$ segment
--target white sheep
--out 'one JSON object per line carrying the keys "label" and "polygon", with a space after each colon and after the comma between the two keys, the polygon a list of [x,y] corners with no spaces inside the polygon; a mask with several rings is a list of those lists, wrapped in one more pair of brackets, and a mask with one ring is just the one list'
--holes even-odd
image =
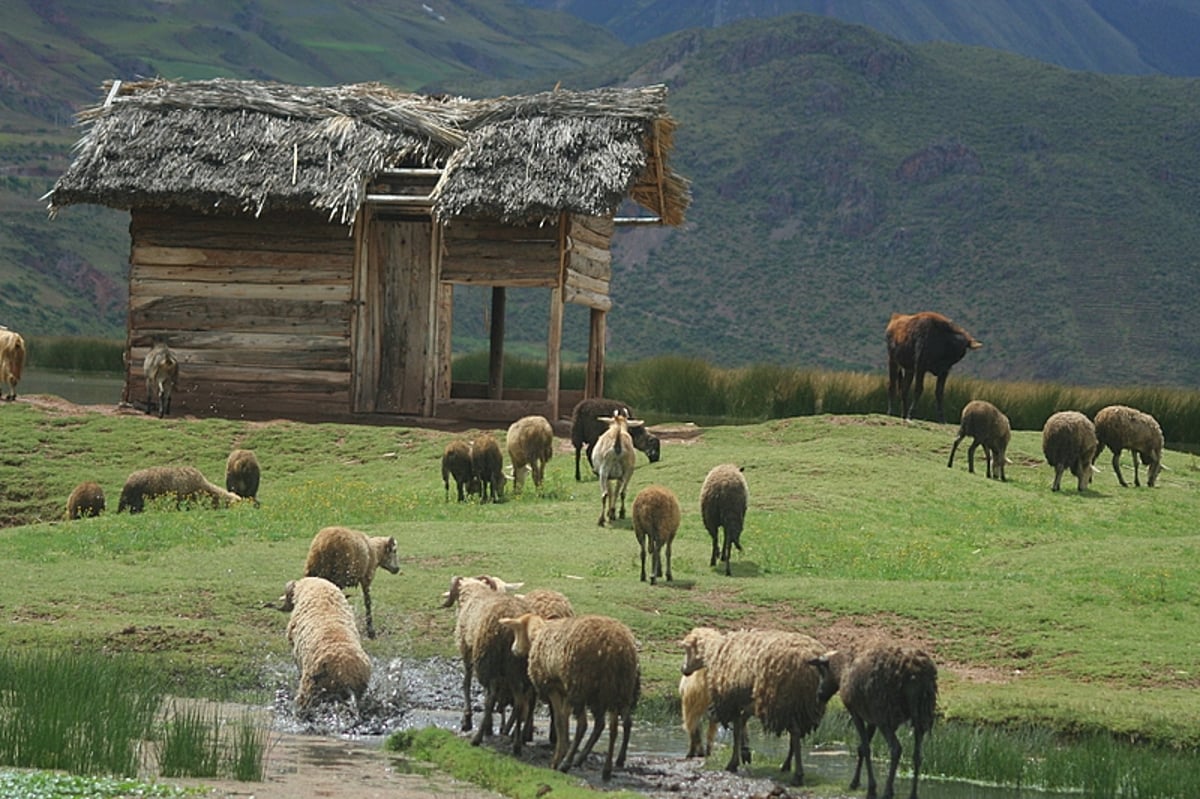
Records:
{"label": "white sheep", "polygon": [[620,503],[620,518],[625,518],[625,499],[627,488],[636,466],[635,453],[629,428],[642,422],[627,419],[622,413],[616,412],[606,420],[610,428],[601,435],[592,451],[592,465],[599,478],[601,488],[602,508],[598,524],[604,526],[606,518],[611,522],[616,518],[616,503],[619,496]]}
{"label": "white sheep", "polygon": [[1139,460],[1148,467],[1147,486],[1153,487],[1162,466],[1162,455],[1164,447],[1164,436],[1157,420],[1149,414],[1125,405],[1111,405],[1100,410],[1095,416],[1094,424],[1098,445],[1093,462],[1107,446],[1113,453],[1112,465],[1122,487],[1128,486],[1120,469],[1120,456],[1122,449],[1131,449],[1136,486],[1140,486],[1138,471]]}
{"label": "white sheep", "polygon": [[1009,419],[992,403],[982,400],[972,400],[962,410],[959,430],[952,446],[947,466],[952,468],[956,450],[960,442],[967,436],[974,437],[968,451],[969,472],[974,474],[974,457],[976,449],[982,445],[986,462],[986,477],[1005,481],[1006,450],[1011,438],[1011,427]]}
{"label": "white sheep", "polygon": [[239,501],[241,497],[210,482],[195,468],[188,466],[162,466],[138,470],[128,476],[123,486],[119,500],[118,512],[128,509],[130,513],[143,512],[146,500],[162,496],[172,496],[179,503],[209,499],[213,508]]}
{"label": "white sheep", "polygon": [[650,579],[651,586],[656,584],[656,579],[664,574],[663,565],[663,551],[665,547],[665,576],[668,581],[673,581],[671,562],[672,543],[680,525],[681,509],[677,497],[670,489],[659,485],[651,485],[641,490],[635,497],[631,511],[633,527],[640,547],[641,565],[641,581],[646,581],[646,550],[649,543],[652,564]]}
{"label": "white sheep", "polygon": [[298,710],[307,711],[315,704],[328,699],[361,700],[370,681],[371,661],[361,646],[352,609],[339,588],[323,578],[306,577],[288,583],[281,605],[282,610],[291,612],[287,633],[295,661],[300,670],[300,679],[295,701]]}
{"label": "white sheep", "polygon": [[[711,468],[701,487],[700,502],[703,523],[712,540],[710,566],[716,566],[718,557],[724,562],[726,577],[731,575],[731,553],[733,546],[742,551],[740,537],[744,528],[744,521],[748,503],[748,485],[741,468],[733,464],[723,464]],[[724,531],[724,541],[718,549],[718,536],[722,527]]]}
{"label": "white sheep", "polygon": [[1076,411],[1061,411],[1050,416],[1043,427],[1042,444],[1043,452],[1047,462],[1056,469],[1052,491],[1059,491],[1063,471],[1069,469],[1077,479],[1079,492],[1084,491],[1090,483],[1094,469],[1093,463],[1099,446],[1093,423],[1084,415]]}
{"label": "white sheep", "polygon": [[[589,615],[549,620],[527,613],[500,620],[514,635],[513,652],[528,657],[528,672],[535,689],[551,706],[556,741],[551,766],[565,772],[573,765],[582,765],[606,725],[610,731],[609,745],[602,772],[602,780],[611,780],[613,766],[624,767],[633,713],[640,693],[640,672],[636,642],[631,630],[621,622],[605,616]],[[593,732],[582,750],[580,744],[587,727],[587,713],[590,709],[593,716]],[[569,718],[572,714],[576,719],[576,732],[568,749]],[[624,734],[619,752],[614,760],[618,721]]]}
{"label": "white sheep", "polygon": [[68,498],[67,507],[67,517],[72,520],[81,518],[98,516],[105,510],[106,501],[103,489],[99,484],[93,481],[85,481],[76,486]]}
{"label": "white sheep", "polygon": [[[716,721],[709,716],[709,708],[711,701],[711,695],[708,689],[706,669],[702,668],[688,675],[681,676],[678,689],[680,697],[682,722],[682,727],[689,739],[689,748],[686,757],[707,757],[711,752],[718,725]],[[701,732],[707,721],[707,732]]]}
{"label": "white sheep", "polygon": [[252,500],[256,508],[260,504],[257,498],[261,476],[261,470],[255,454],[252,450],[244,449],[234,449],[229,454],[226,464],[225,482],[227,490],[238,495],[243,498]]}
{"label": "white sheep", "polygon": [[922,759],[922,737],[931,730],[934,720],[938,692],[936,666],[927,654],[915,648],[886,644],[875,644],[859,652],[831,652],[813,660],[821,675],[819,696],[823,702],[839,694],[856,727],[860,738],[855,771],[849,787],[853,790],[859,787],[861,770],[865,762],[868,782],[867,797],[876,796],[876,781],[871,761],[871,740],[877,727],[889,745],[890,767],[882,799],[892,799],[901,748],[895,731],[907,721],[913,728],[913,777],[910,799],[917,799],[917,789]]}
{"label": "white sheep", "polygon": [[[19,333],[0,326],[0,396],[7,401],[13,401],[16,397],[16,388],[21,378],[27,354],[25,341]],[[3,390],[4,385],[8,385],[8,393],[4,395]]]}
{"label": "white sheep", "polygon": [[[586,452],[587,462],[591,464],[594,447],[598,439],[608,428],[608,422],[614,413],[620,413],[628,418],[634,418],[633,410],[625,403],[616,400],[601,398],[591,398],[580,401],[573,410],[572,417],[571,439],[575,452],[575,481],[581,481],[580,460],[581,453]],[[661,446],[659,439],[650,433],[643,424],[630,427],[630,434],[635,448],[644,452],[651,464],[660,460]]]}
{"label": "white sheep", "polygon": [[344,589],[358,584],[362,589],[368,638],[375,638],[370,589],[376,569],[381,567],[393,574],[400,572],[395,537],[369,536],[362,532],[339,526],[330,526],[322,529],[315,535],[308,550],[304,571],[305,577],[321,577]]}
{"label": "white sheep", "polygon": [[480,485],[481,502],[499,502],[503,496],[505,477],[503,470],[503,456],[499,445],[494,436],[489,433],[483,433],[474,439],[471,445],[471,453],[473,473]]}
{"label": "white sheep", "polygon": [[157,342],[146,355],[143,364],[143,368],[147,386],[146,412],[150,413],[156,395],[159,418],[170,413],[171,395],[178,380],[179,364],[175,355],[164,342]]}
{"label": "white sheep", "polygon": [[475,475],[472,462],[472,442],[467,440],[455,440],[448,443],[443,452],[441,471],[444,484],[446,501],[450,499],[450,477],[454,478],[457,488],[458,502],[464,502],[468,494],[475,494],[480,492],[480,484]]}
{"label": "white sheep", "polygon": [[519,419],[508,428],[506,436],[506,444],[513,473],[514,493],[522,490],[526,473],[531,471],[535,487],[542,488],[546,463],[553,456],[554,440],[554,433],[552,425],[545,417],[538,415],[529,415]]}

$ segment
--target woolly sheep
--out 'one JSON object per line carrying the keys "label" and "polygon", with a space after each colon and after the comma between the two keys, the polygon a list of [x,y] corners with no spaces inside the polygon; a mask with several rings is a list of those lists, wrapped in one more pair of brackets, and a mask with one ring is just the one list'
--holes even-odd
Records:
{"label": "woolly sheep", "polygon": [[[581,481],[580,462],[580,454],[586,449],[587,462],[591,465],[593,450],[596,442],[608,427],[608,421],[614,413],[620,413],[628,418],[634,418],[634,413],[628,405],[615,400],[600,398],[583,399],[573,410],[571,436],[575,454],[575,480]],[[659,439],[650,433],[643,424],[629,429],[634,448],[646,453],[650,463],[656,463],[660,458],[661,447]]]}
{"label": "woolly sheep", "polygon": [[1093,463],[1107,446],[1113,453],[1112,465],[1121,486],[1128,487],[1120,469],[1120,456],[1122,449],[1131,449],[1136,486],[1140,486],[1138,471],[1139,460],[1148,467],[1147,486],[1153,487],[1162,466],[1161,462],[1164,445],[1164,438],[1160,425],[1153,416],[1134,408],[1122,405],[1111,405],[1100,410],[1095,416],[1094,426],[1098,444]]}
{"label": "woolly sheep", "polygon": [[188,466],[161,466],[134,471],[126,479],[119,499],[118,512],[128,509],[130,513],[143,512],[146,500],[161,496],[174,496],[178,504],[188,501],[199,501],[203,498],[209,499],[213,508],[238,501],[241,497],[210,482],[195,468]]}
{"label": "woolly sheep", "polygon": [[535,487],[539,488],[543,485],[545,466],[553,455],[554,437],[553,427],[545,417],[537,415],[530,415],[517,420],[508,428],[506,436],[506,445],[513,471],[514,493],[522,490],[526,472],[531,472]]}
{"label": "woolly sheep", "polygon": [[591,456],[593,467],[599,477],[601,488],[602,508],[598,524],[603,527],[606,517],[610,522],[616,519],[615,504],[619,495],[620,502],[620,518],[625,518],[625,498],[628,484],[633,474],[636,463],[629,427],[642,424],[628,419],[624,415],[615,412],[608,420],[609,428],[598,440]]}
{"label": "woolly sheep", "polygon": [[[7,401],[13,401],[16,397],[16,388],[21,378],[26,358],[26,345],[22,336],[16,332],[0,326],[0,396]],[[4,385],[8,385],[8,393],[4,395],[3,390]]]}
{"label": "woolly sheep", "polygon": [[[608,748],[602,772],[602,780],[611,780],[613,765],[624,767],[633,713],[640,693],[640,674],[636,642],[631,630],[621,622],[605,616],[589,615],[550,620],[529,613],[500,620],[514,635],[513,651],[528,658],[529,676],[539,695],[549,701],[556,738],[551,767],[565,771],[584,762],[607,723],[610,733]],[[593,716],[593,730],[585,746],[580,750],[580,744],[587,729],[587,713],[590,709]],[[568,750],[569,714],[574,715],[576,722],[575,736]],[[623,730],[621,747],[614,761],[618,719]]]}
{"label": "woolly sheep", "polygon": [[634,531],[640,547],[641,561],[641,581],[646,581],[646,549],[649,542],[652,564],[650,582],[654,586],[658,577],[663,575],[663,560],[662,553],[665,546],[665,576],[668,581],[672,581],[671,556],[672,543],[680,524],[681,512],[680,505],[674,493],[664,486],[652,485],[641,490],[636,496],[632,505],[632,519]]}
{"label": "woolly sheep", "polygon": [[143,366],[147,387],[146,413],[150,413],[156,395],[159,418],[170,413],[171,396],[178,379],[179,364],[175,355],[164,342],[157,342],[144,358]]}
{"label": "woolly sheep", "polygon": [[[689,747],[686,757],[707,757],[711,752],[718,725],[708,714],[711,698],[707,683],[707,670],[702,668],[689,675],[682,676],[678,687],[681,704],[682,726],[689,739]],[[702,735],[702,728],[707,720],[707,732]]]}
{"label": "woolly sheep", "polygon": [[505,479],[503,471],[503,457],[498,442],[490,433],[483,433],[472,441],[472,461],[473,473],[480,483],[481,502],[497,502],[502,499]]}
{"label": "woolly sheep", "polygon": [[732,729],[733,749],[726,770],[736,772],[740,761],[748,762],[749,749],[746,739],[746,723],[751,715],[757,717],[766,731],[777,735],[789,733],[789,746],[783,769],[794,765],[792,785],[803,783],[801,743],[804,736],[816,729],[824,715],[825,701],[818,698],[819,673],[811,661],[827,651],[821,643],[804,634],[771,630],[741,630],[723,634],[711,628],[695,628],[681,641],[685,651],[683,673],[686,677],[702,668],[706,670],[714,719]]}
{"label": "woolly sheep", "polygon": [[361,586],[365,610],[366,627],[368,638],[375,638],[370,587],[377,568],[381,567],[393,574],[400,572],[395,537],[369,536],[359,531],[339,526],[330,526],[319,530],[310,544],[306,560],[304,573],[306,577],[322,577],[343,589],[357,585]]}
{"label": "woolly sheep", "polygon": [[479,481],[475,476],[472,463],[472,442],[465,440],[454,440],[447,444],[442,456],[442,474],[445,490],[446,502],[450,499],[450,479],[453,475],[456,484],[459,503],[465,501],[466,495],[479,493],[480,489]]}
{"label": "woolly sheep", "polygon": [[226,464],[225,482],[227,490],[244,498],[252,500],[256,508],[260,505],[257,496],[260,482],[261,470],[255,454],[252,450],[242,449],[234,449],[229,454]]}
{"label": "woolly sheep", "polygon": [[959,432],[952,446],[947,466],[951,469],[958,445],[966,436],[972,436],[973,440],[968,450],[969,473],[974,473],[974,457],[976,449],[982,445],[986,462],[986,477],[1005,481],[1006,450],[1011,438],[1011,425],[1007,416],[991,403],[983,400],[972,400],[962,410]]}
{"label": "woolly sheep", "polygon": [[92,517],[97,516],[105,510],[106,504],[105,495],[101,486],[93,481],[86,481],[77,485],[68,498],[67,507],[68,518],[72,520],[84,517]]}
{"label": "woolly sheep", "polygon": [[1043,428],[1042,443],[1043,452],[1047,462],[1056,469],[1052,489],[1058,492],[1064,470],[1069,469],[1078,481],[1078,491],[1084,491],[1090,483],[1094,469],[1093,464],[1099,446],[1093,423],[1084,415],[1076,411],[1063,411],[1054,414],[1047,420]]}
{"label": "woolly sheep", "polygon": [[876,781],[871,761],[871,740],[877,727],[890,747],[890,767],[882,799],[892,799],[901,746],[896,734],[897,729],[907,721],[913,727],[913,778],[910,799],[916,799],[922,756],[922,738],[933,726],[938,691],[936,666],[927,654],[915,648],[886,644],[875,644],[859,652],[831,652],[813,660],[821,675],[819,698],[825,702],[836,693],[851,716],[860,738],[856,768],[849,788],[859,788],[861,767],[866,764],[868,797],[876,796]]}
{"label": "woolly sheep", "polygon": [[[740,536],[743,530],[748,501],[748,486],[741,468],[733,464],[724,464],[713,467],[707,475],[701,488],[700,501],[703,523],[712,540],[710,566],[716,566],[718,557],[725,563],[725,575],[731,576],[731,549],[735,546],[741,552]],[[724,528],[724,541],[718,549],[718,533],[720,528]]]}
{"label": "woolly sheep", "polygon": [[461,728],[465,733],[473,727],[473,709],[470,690],[473,674],[484,690],[483,718],[470,743],[478,746],[485,736],[493,735],[493,715],[504,700],[512,700],[515,725],[512,735],[513,752],[520,755],[526,735],[524,728],[529,718],[534,697],[526,666],[526,658],[512,651],[514,637],[511,630],[500,623],[500,619],[519,616],[529,612],[530,608],[525,600],[508,593],[506,589],[520,587],[506,585],[488,577],[465,578],[455,576],[451,581],[449,590],[443,594],[442,608],[458,605],[454,635],[463,664],[464,674],[462,686],[464,705]]}
{"label": "woolly sheep", "polygon": [[[911,419],[915,407],[923,391],[925,374],[929,372],[936,376],[935,397],[938,422],[945,422],[943,403],[944,388],[950,368],[960,360],[968,350],[979,348],[983,345],[958,325],[939,313],[927,311],[908,315],[896,313],[891,316],[885,331],[888,356],[889,377],[888,388],[888,414],[892,413],[894,401],[898,394],[900,401],[900,415],[906,419]],[[909,403],[910,388],[913,396]]]}
{"label": "woolly sheep", "polygon": [[361,644],[351,607],[339,588],[323,578],[307,577],[287,583],[281,610],[291,612],[287,633],[295,661],[300,670],[300,680],[295,702],[298,711],[307,711],[316,703],[329,699],[361,700],[370,680],[371,663]]}

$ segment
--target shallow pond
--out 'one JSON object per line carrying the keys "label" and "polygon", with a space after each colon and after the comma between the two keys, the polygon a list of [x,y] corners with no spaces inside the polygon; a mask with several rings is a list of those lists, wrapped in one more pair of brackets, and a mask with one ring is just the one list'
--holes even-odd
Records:
{"label": "shallow pond", "polygon": [[85,405],[118,405],[125,382],[121,374],[59,371],[32,368],[25,371],[18,386],[18,395],[43,394],[55,395],[76,404]]}

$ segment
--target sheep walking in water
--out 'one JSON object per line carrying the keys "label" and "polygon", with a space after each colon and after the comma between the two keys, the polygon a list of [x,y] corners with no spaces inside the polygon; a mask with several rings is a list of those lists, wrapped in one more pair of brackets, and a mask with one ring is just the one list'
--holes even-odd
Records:
{"label": "sheep walking in water", "polygon": [[[702,668],[689,675],[682,676],[678,688],[681,706],[682,727],[689,739],[689,747],[686,757],[707,757],[711,752],[718,725],[716,721],[709,716],[709,707],[711,703],[711,694],[708,688],[706,669]],[[707,731],[702,730],[707,725]]]}
{"label": "sheep walking in water", "polygon": [[1042,442],[1043,452],[1047,462],[1056,470],[1052,490],[1059,491],[1063,472],[1069,469],[1078,480],[1078,491],[1083,492],[1089,485],[1095,470],[1093,465],[1099,445],[1093,422],[1077,411],[1061,411],[1050,416],[1043,428]]}
{"label": "sheep walking in water", "polygon": [[1113,452],[1112,465],[1121,486],[1128,487],[1120,469],[1120,456],[1123,449],[1131,450],[1135,476],[1134,485],[1140,486],[1138,470],[1139,460],[1148,467],[1147,486],[1153,487],[1162,467],[1162,455],[1164,447],[1164,437],[1158,421],[1151,415],[1131,407],[1122,405],[1111,405],[1100,410],[1096,415],[1094,421],[1095,432],[1098,442],[1093,463],[1107,446]]}
{"label": "sheep walking in water", "polygon": [[[726,577],[731,575],[731,552],[734,547],[741,551],[740,537],[744,528],[744,522],[748,504],[748,485],[741,468],[733,464],[723,464],[712,468],[706,477],[701,489],[700,501],[703,523],[712,540],[710,566],[717,566],[718,555],[724,563]],[[722,528],[724,532],[723,542],[718,547],[719,535]]]}
{"label": "sheep walking in water", "polygon": [[375,639],[370,588],[377,568],[381,567],[393,574],[400,573],[395,537],[368,536],[362,532],[339,526],[331,526],[322,529],[314,536],[307,555],[304,572],[306,577],[322,577],[343,589],[357,585],[361,586],[365,610],[367,638]]}
{"label": "sheep walking in water", "polygon": [[[16,397],[16,388],[21,379],[26,357],[26,345],[23,336],[0,325],[0,395],[6,401],[13,401]],[[8,387],[7,395],[3,390],[4,385]]]}
{"label": "sheep walking in water", "polygon": [[974,439],[968,449],[968,464],[970,473],[974,474],[974,457],[976,449],[982,445],[986,462],[986,477],[1005,481],[1006,450],[1011,438],[1011,426],[1008,417],[989,401],[973,400],[963,408],[958,434],[953,443],[947,465],[951,469],[959,442],[969,435]]}
{"label": "sheep walking in water", "polygon": [[308,712],[315,704],[334,699],[360,701],[368,686],[371,672],[371,662],[361,645],[351,607],[339,588],[323,578],[307,577],[288,583],[280,608],[291,613],[287,629],[288,640],[292,647],[294,659],[300,670],[300,680],[294,704],[299,712]]}
{"label": "sheep walking in water", "polygon": [[161,466],[135,471],[128,476],[123,486],[118,505],[118,513],[127,509],[131,513],[143,512],[147,500],[163,496],[174,497],[177,504],[206,500],[213,508],[239,501],[241,497],[210,482],[193,466]]}
{"label": "sheep walking in water", "polygon": [[146,412],[150,413],[155,406],[154,401],[157,396],[158,417],[162,418],[170,412],[171,396],[178,380],[179,366],[176,356],[164,342],[158,342],[146,355],[143,364],[143,368],[147,386]]}

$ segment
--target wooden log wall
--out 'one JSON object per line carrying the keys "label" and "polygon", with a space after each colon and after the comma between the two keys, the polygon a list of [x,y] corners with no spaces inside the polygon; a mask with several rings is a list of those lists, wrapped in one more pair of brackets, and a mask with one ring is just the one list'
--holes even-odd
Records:
{"label": "wooden log wall", "polygon": [[609,289],[612,275],[611,242],[615,228],[614,220],[607,218],[572,216],[567,229],[566,264],[564,279],[564,301],[581,305],[604,312],[611,310],[612,302]]}
{"label": "wooden log wall", "polygon": [[133,211],[131,217],[131,257],[126,399],[138,403],[146,401],[142,361],[155,340],[166,340],[180,359],[180,383],[172,399],[172,413],[251,418],[284,417],[311,420],[344,416],[349,409],[351,296],[354,265],[354,240],[348,227],[329,223],[318,215],[294,214],[259,217],[202,216],[191,211]]}

